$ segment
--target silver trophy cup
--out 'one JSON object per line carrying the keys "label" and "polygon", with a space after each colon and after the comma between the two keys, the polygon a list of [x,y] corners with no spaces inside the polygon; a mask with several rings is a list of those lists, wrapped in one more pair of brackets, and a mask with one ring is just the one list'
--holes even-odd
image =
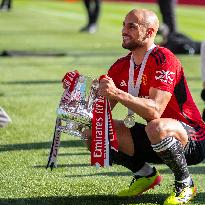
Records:
{"label": "silver trophy cup", "polygon": [[93,109],[93,105],[97,98],[97,95],[99,84],[98,80],[94,80],[86,76],[80,75],[75,85],[74,89],[66,101],[65,100],[61,101],[59,106],[57,109],[57,117],[61,120],[61,124],[57,128],[58,131],[68,134],[80,137],[85,140],[85,137],[83,133],[85,129],[90,128],[93,114],[92,113]]}

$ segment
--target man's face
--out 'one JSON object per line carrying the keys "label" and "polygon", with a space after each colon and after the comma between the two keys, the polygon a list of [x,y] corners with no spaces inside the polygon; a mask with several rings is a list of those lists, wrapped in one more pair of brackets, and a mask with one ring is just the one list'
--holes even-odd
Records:
{"label": "man's face", "polygon": [[124,23],[123,21],[122,36],[122,47],[131,51],[135,50],[135,49],[143,46],[146,42],[145,43],[146,37],[146,32],[147,30],[145,26],[141,22],[140,24],[139,18],[137,15],[132,12],[125,17]]}

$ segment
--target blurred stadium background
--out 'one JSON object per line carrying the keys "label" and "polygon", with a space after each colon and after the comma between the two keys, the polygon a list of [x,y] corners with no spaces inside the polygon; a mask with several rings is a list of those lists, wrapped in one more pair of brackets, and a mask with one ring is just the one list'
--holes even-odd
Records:
{"label": "blurred stadium background", "polygon": [[[58,162],[58,168],[52,171],[45,169],[52,137],[56,115],[55,111],[63,91],[60,81],[66,72],[77,69],[83,74],[95,77],[105,73],[111,64],[120,56],[128,52],[121,48],[121,27],[123,19],[126,13],[133,8],[148,8],[157,12],[160,17],[157,4],[152,2],[139,1],[125,2],[103,1],[101,14],[99,22],[99,29],[95,34],[79,33],[79,29],[86,23],[86,14],[81,1],[45,0],[14,0],[11,12],[0,12],[0,104],[11,116],[13,123],[4,129],[0,129],[0,204],[44,204],[120,204],[162,204],[171,189],[173,177],[167,167],[162,165],[157,165],[164,178],[162,185],[140,197],[129,199],[120,199],[115,196],[118,191],[130,184],[131,174],[124,167],[114,166],[108,169],[96,169],[90,166],[89,154],[81,140],[67,135],[63,135]],[[195,5],[178,4],[176,10],[178,27],[180,31],[197,40],[203,41],[205,37],[205,7],[195,4],[204,4],[205,0],[185,1],[179,0],[179,3],[193,2]],[[200,68],[200,55],[177,55],[184,66],[190,88],[194,98],[201,111],[205,107],[200,97],[200,93],[202,86]],[[205,192],[204,184],[205,162],[189,168],[197,185],[198,194],[192,204],[204,204]],[[116,119],[124,118],[123,112],[124,108],[120,106],[115,109],[113,114]]]}

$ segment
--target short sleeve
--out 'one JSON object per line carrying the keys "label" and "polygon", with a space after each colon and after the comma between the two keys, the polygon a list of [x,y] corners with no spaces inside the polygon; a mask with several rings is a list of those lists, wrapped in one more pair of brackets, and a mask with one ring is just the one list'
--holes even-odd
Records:
{"label": "short sleeve", "polygon": [[171,92],[169,93],[173,94],[175,85],[176,85],[178,73],[179,73],[179,69],[181,69],[181,65],[177,58],[171,53],[164,53],[165,57],[165,61],[163,63],[156,65],[154,71],[153,69],[153,74],[151,78],[151,87],[153,87],[161,90]]}

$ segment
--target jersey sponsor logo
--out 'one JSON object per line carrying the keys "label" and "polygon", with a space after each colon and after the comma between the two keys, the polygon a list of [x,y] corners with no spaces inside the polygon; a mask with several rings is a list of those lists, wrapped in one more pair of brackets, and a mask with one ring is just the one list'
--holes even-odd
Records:
{"label": "jersey sponsor logo", "polygon": [[156,74],[155,79],[158,80],[159,80],[166,83],[171,84],[172,84],[172,81],[173,83],[175,73],[170,71],[160,70],[161,71],[156,71]]}
{"label": "jersey sponsor logo", "polygon": [[122,87],[126,87],[127,85],[125,81],[126,80],[122,80],[120,83],[121,88]]}

